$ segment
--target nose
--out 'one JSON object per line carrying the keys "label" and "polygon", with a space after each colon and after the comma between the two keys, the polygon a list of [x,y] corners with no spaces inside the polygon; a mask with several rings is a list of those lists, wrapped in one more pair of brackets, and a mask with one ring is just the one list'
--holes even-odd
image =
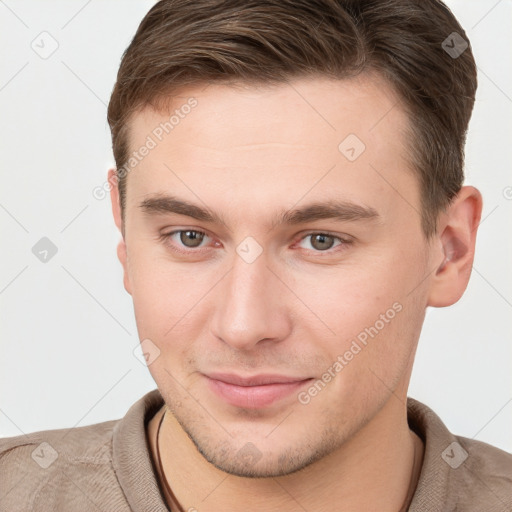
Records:
{"label": "nose", "polygon": [[236,253],[232,268],[221,282],[218,288],[213,319],[211,327],[214,335],[233,348],[240,350],[249,351],[253,349],[260,343],[279,342],[288,336],[292,327],[287,308],[285,292],[286,288],[281,281],[269,268],[265,252],[249,264]]}

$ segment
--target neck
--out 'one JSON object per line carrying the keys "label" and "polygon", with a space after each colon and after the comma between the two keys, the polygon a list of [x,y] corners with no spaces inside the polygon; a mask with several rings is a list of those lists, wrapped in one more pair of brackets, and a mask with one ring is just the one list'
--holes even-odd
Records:
{"label": "neck", "polygon": [[[335,510],[339,512],[374,510],[397,512],[410,501],[409,491],[415,487],[421,468],[423,445],[420,439],[408,428],[405,402],[392,395],[387,403],[369,423],[340,448],[321,460],[293,474],[281,477],[254,479],[228,475],[205,460],[168,410],[161,427],[159,439],[161,461],[166,478],[175,496],[184,510],[195,509],[205,512],[242,509],[246,512],[265,510],[295,511],[303,509],[318,512]],[[150,422],[148,431],[154,458],[156,461],[156,431],[165,407]],[[159,480],[163,481],[164,476],[159,473]]]}

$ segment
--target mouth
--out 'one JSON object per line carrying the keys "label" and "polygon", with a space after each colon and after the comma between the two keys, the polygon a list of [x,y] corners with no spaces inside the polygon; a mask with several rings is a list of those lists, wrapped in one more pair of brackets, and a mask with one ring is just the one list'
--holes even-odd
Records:
{"label": "mouth", "polygon": [[238,407],[249,409],[256,409],[268,406],[287,397],[314,379],[311,378],[295,377],[273,374],[264,374],[245,377],[234,374],[218,373],[205,374],[209,388],[221,399],[231,405]]}

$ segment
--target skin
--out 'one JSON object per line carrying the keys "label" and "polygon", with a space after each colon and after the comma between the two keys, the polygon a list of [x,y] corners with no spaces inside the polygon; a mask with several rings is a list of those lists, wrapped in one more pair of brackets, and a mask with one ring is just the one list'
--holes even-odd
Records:
{"label": "skin", "polygon": [[[224,510],[399,511],[410,487],[416,485],[424,444],[407,426],[406,396],[416,347],[427,307],[450,306],[462,296],[470,276],[482,200],[476,188],[464,186],[450,207],[439,216],[438,233],[428,241],[421,228],[419,183],[407,160],[405,141],[408,119],[389,86],[375,75],[361,75],[355,80],[332,80],[316,77],[273,87],[213,85],[189,88],[173,99],[172,111],[193,96],[199,104],[129,173],[124,227],[112,169],[109,173],[114,220],[124,236],[117,248],[124,271],[124,287],[132,296],[140,340],[150,339],[161,353],[148,367],[169,409],[160,433],[160,448],[165,475],[184,510],[193,507],[202,512]],[[246,376],[267,373],[314,379],[300,389],[271,405],[255,409],[230,405],[210,390],[205,373],[217,371]],[[377,210],[379,218],[344,221],[327,219],[270,228],[276,212],[327,199],[340,199]],[[306,405],[297,400],[298,391],[308,390],[350,347],[353,340],[397,303],[402,308]],[[175,214],[147,215],[138,204],[156,193],[169,193],[220,214],[226,223],[210,223]],[[137,149],[169,114],[144,108],[131,118],[131,146]],[[355,161],[349,161],[337,147],[350,134],[355,134],[367,147]],[[249,264],[235,250],[250,235],[264,251]],[[180,229],[207,233],[199,247],[175,234],[165,242],[160,236]],[[155,434],[163,409],[147,425],[151,451],[156,461]],[[252,464],[236,454],[248,442],[259,458]],[[335,237],[324,251],[311,235],[327,232]],[[171,250],[173,246],[189,252],[185,255]]]}

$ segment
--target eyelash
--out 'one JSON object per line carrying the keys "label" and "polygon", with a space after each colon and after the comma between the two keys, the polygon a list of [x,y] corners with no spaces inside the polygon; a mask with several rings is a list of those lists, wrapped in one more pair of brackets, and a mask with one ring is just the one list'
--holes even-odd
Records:
{"label": "eyelash", "polygon": [[[332,248],[322,251],[311,249],[306,249],[318,255],[326,254],[329,255],[345,250],[347,245],[353,244],[353,240],[341,237],[332,233],[323,231],[312,231],[303,235],[294,244],[303,240],[313,235],[323,235],[331,237],[339,241],[341,243]],[[175,230],[168,233],[164,233],[159,236],[159,240],[176,252],[187,255],[200,252],[205,248],[189,249],[180,249],[170,243],[170,240],[173,235],[182,233],[188,231],[195,233],[204,235],[208,237],[208,234],[203,231],[191,229],[182,229],[180,230]],[[336,250],[336,247],[342,247]]]}

